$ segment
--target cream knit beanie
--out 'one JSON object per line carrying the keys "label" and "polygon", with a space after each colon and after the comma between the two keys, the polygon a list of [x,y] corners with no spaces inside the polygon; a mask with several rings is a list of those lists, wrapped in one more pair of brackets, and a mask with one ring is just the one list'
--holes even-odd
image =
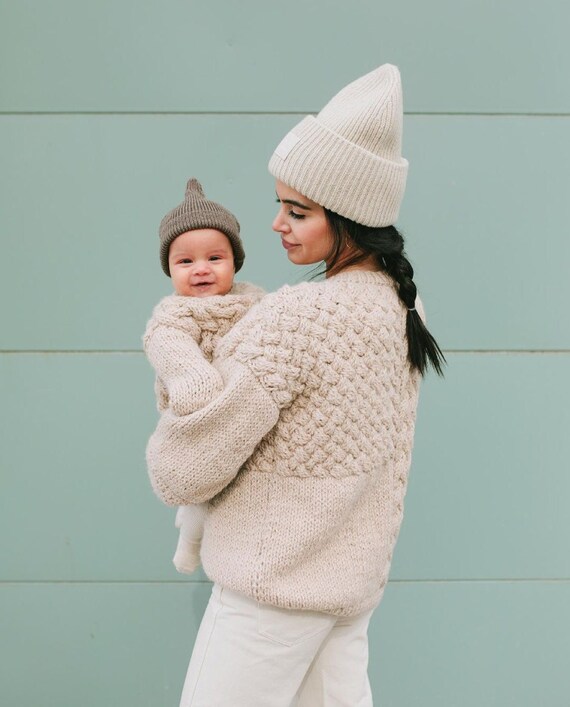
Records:
{"label": "cream knit beanie", "polygon": [[325,208],[364,225],[377,227],[395,224],[405,189],[408,163],[401,155],[403,108],[400,74],[396,66],[385,64],[351,83],[334,96],[316,116],[307,116],[285,136],[270,159],[269,170],[274,177]]}
{"label": "cream knit beanie", "polygon": [[223,206],[206,198],[200,182],[195,178],[190,178],[187,183],[184,201],[168,213],[162,220],[159,228],[160,248],[160,259],[162,267],[165,273],[170,276],[168,261],[170,246],[176,237],[188,231],[200,229],[215,229],[220,231],[228,237],[233,249],[235,273],[243,266],[245,254],[240,236],[240,226],[235,216]]}

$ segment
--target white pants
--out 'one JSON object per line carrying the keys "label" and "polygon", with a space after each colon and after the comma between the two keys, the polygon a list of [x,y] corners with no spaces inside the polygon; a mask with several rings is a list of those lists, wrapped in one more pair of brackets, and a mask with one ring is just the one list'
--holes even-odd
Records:
{"label": "white pants", "polygon": [[214,585],[195,643],[179,707],[371,707],[373,703],[367,674],[368,656],[367,630],[372,611],[350,618],[340,618],[321,613],[281,609],[259,603],[241,594]]}

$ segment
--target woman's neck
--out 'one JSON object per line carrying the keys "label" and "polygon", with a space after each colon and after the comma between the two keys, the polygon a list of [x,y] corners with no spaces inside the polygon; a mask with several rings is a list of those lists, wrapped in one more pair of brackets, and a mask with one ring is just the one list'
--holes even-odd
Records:
{"label": "woman's neck", "polygon": [[368,256],[370,257],[356,263],[343,266],[343,262],[341,260],[332,271],[327,271],[325,277],[328,278],[340,273],[341,272],[345,272],[357,270],[366,271],[378,271],[379,269],[378,265],[374,256]]}

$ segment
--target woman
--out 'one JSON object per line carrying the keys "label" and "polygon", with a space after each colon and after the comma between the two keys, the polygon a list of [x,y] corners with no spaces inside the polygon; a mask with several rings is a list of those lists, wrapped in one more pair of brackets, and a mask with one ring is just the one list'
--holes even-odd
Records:
{"label": "woman", "polygon": [[326,261],[326,280],[284,288],[262,299],[221,342],[214,364],[224,378],[224,392],[195,414],[181,418],[165,412],[147,449],[150,478],[158,497],[172,505],[210,501],[202,548],[202,567],[215,586],[195,643],[180,706],[282,707],[331,705],[364,706],[373,704],[367,674],[367,629],[371,614],[381,599],[399,529],[411,453],[419,380],[430,363],[440,372],[444,357],[423,323],[411,266],[403,254],[403,240],[394,225],[405,187],[407,163],[401,156],[402,102],[399,72],[395,66],[385,65],[344,87],[316,117],[308,116],[283,139],[270,160],[269,169],[275,178],[279,209],[273,225],[292,263],[302,265]]}

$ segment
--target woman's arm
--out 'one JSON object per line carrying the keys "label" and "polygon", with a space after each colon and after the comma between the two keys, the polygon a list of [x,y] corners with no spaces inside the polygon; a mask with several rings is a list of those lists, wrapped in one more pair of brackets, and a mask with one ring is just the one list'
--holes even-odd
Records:
{"label": "woman's arm", "polygon": [[233,480],[240,468],[251,455],[259,442],[276,423],[279,416],[279,408],[272,396],[267,392],[247,367],[236,361],[229,360],[217,362],[224,382],[223,391],[209,404],[191,415],[177,416],[167,409],[161,416],[156,429],[149,441],[146,452],[149,475],[153,489],[159,498],[169,505],[183,505],[205,501],[216,495]]}
{"label": "woman's arm", "polygon": [[[223,390],[214,396],[208,404],[192,414],[178,417],[168,410],[161,417],[146,449],[149,474],[154,491],[167,505],[182,505],[204,501],[213,497],[231,482],[257,445],[276,423],[281,409],[288,406],[304,388],[307,377],[313,365],[311,352],[316,338],[327,331],[322,327],[322,312],[317,312],[304,301],[304,289],[288,288],[268,296],[242,319],[220,343],[214,365],[223,380]],[[318,318],[318,331],[313,325]]]}

